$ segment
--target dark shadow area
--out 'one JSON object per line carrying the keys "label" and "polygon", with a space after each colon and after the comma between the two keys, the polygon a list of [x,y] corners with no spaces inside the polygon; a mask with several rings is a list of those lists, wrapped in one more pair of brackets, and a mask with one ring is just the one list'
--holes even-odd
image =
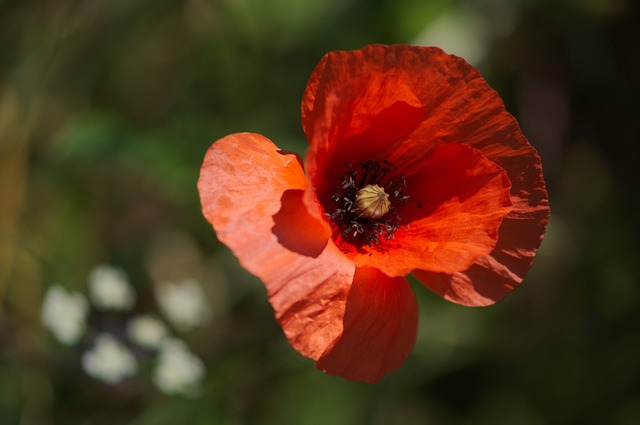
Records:
{"label": "dark shadow area", "polygon": [[273,216],[275,224],[271,231],[277,236],[279,242],[288,249],[308,257],[317,257],[321,254],[328,242],[329,235],[324,227],[315,219],[309,215],[302,201],[304,191],[300,190],[289,190],[284,192],[281,201],[281,209]]}

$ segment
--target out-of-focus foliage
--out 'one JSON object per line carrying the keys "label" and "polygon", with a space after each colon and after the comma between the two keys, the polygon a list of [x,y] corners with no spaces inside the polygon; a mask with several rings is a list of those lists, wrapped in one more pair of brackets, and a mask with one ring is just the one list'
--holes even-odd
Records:
{"label": "out-of-focus foliage", "polygon": [[[631,0],[187,0],[58,0],[0,1],[0,424],[7,424],[335,424],[532,424],[636,424],[640,415],[640,248],[640,193],[638,186],[640,123],[640,19],[638,3]],[[416,285],[421,311],[420,333],[415,350],[402,369],[372,386],[323,375],[289,346],[274,320],[261,284],[241,268],[201,216],[195,184],[203,155],[213,140],[236,131],[263,133],[286,149],[304,153],[306,142],[300,126],[300,98],[314,64],[329,50],[358,48],[373,42],[436,44],[473,62],[502,96],[543,158],[553,216],[534,267],[521,288],[493,308],[471,309],[449,304]],[[126,270],[139,299],[133,312],[118,313],[121,321],[139,314],[161,315],[154,293],[160,283],[194,279],[204,286],[211,317],[195,330],[172,329],[203,362],[207,375],[195,396],[166,395],[153,385],[152,371],[142,368],[136,377],[113,387],[84,374],[80,361],[95,335],[89,334],[76,346],[63,345],[43,326],[40,315],[45,290],[55,283],[88,296],[87,275],[98,264],[113,264]]]}

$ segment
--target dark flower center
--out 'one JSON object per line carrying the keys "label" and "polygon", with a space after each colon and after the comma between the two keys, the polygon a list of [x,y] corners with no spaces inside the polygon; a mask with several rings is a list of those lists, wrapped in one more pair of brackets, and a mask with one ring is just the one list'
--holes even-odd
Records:
{"label": "dark flower center", "polygon": [[335,233],[339,234],[343,240],[355,245],[370,245],[375,244],[382,240],[390,240],[394,238],[394,233],[401,228],[402,220],[396,209],[399,205],[406,203],[409,198],[405,193],[407,184],[403,176],[397,173],[397,168],[387,161],[382,164],[376,161],[368,161],[359,163],[359,168],[354,167],[351,163],[345,163],[347,170],[330,198],[332,203],[331,208],[327,208],[326,216],[330,219]]}

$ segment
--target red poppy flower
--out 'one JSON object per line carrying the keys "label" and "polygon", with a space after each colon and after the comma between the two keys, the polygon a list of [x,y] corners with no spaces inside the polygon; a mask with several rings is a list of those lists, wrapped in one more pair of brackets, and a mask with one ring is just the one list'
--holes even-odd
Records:
{"label": "red poppy flower", "polygon": [[263,281],[275,314],[291,345],[302,354],[316,360],[316,367],[330,374],[373,383],[401,365],[415,344],[418,318],[416,301],[405,276],[411,273],[425,286],[450,301],[472,307],[493,304],[519,285],[530,267],[545,230],[550,211],[539,158],[494,90],[490,89],[477,71],[462,59],[432,47],[370,45],[360,50],[331,52],[323,58],[312,73],[302,101],[302,124],[310,145],[304,165],[297,155],[280,150],[262,135],[247,133],[233,134],[216,141],[206,153],[198,184],[203,212],[221,242],[229,247],[244,267]]}

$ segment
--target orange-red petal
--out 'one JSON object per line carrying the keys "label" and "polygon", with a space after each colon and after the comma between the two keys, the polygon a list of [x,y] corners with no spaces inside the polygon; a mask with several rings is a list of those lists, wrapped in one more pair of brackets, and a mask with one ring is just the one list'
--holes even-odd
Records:
{"label": "orange-red petal", "polygon": [[426,89],[428,96],[435,97],[446,91],[451,84],[446,82],[443,86],[439,86],[441,79],[449,77],[457,78],[457,75],[448,75],[441,56],[448,56],[439,49],[432,47],[415,47],[404,45],[387,46],[383,45],[369,45],[363,49],[352,51],[333,51],[324,56],[313,71],[306,88],[302,102],[302,122],[305,133],[309,141],[313,143],[315,131],[320,122],[326,119],[325,113],[326,103],[329,98],[329,94],[350,82],[374,73],[394,75],[410,89],[412,96],[416,96],[424,106],[424,99],[416,89]]}
{"label": "orange-red petal", "polygon": [[373,383],[379,380],[383,375],[400,367],[411,351],[416,341],[418,318],[417,304],[411,288],[404,277],[390,278],[374,268],[358,268],[355,274],[353,284],[349,293],[344,318],[344,330],[338,340],[318,360],[316,367],[331,375],[341,376],[350,380]]}
{"label": "orange-red petal", "polygon": [[487,159],[477,150],[458,143],[452,143],[440,147],[424,160],[420,168],[408,176],[406,193],[410,195],[410,202],[396,210],[402,219],[402,228],[395,232],[393,240],[381,242],[366,249],[367,253],[355,255],[355,261],[358,266],[376,267],[391,276],[403,276],[415,269],[424,269],[439,272],[455,272],[466,269],[478,258],[490,252],[496,244],[500,224],[505,214],[512,210],[509,194],[510,184],[505,171]]}
{"label": "orange-red petal", "polygon": [[[480,150],[484,156],[506,170],[512,185],[510,194],[513,208],[504,218],[500,228],[497,244],[491,253],[478,259],[469,269],[451,274],[435,274],[427,272],[415,272],[416,276],[423,284],[452,302],[472,306],[483,306],[492,304],[501,299],[520,284],[530,268],[545,231],[550,212],[540,158],[521,132],[515,118],[505,111],[503,103],[495,91],[489,88],[476,70],[458,58],[458,69],[468,72],[467,97],[458,92],[441,105],[447,113],[437,115],[421,124],[411,137],[424,137],[436,133],[438,144],[455,141],[462,142]],[[474,99],[474,107],[469,107],[469,98]],[[410,153],[419,151],[420,147],[416,146]]]}
{"label": "orange-red petal", "polygon": [[546,228],[549,215],[548,195],[545,188],[540,160],[535,150],[522,134],[516,121],[506,110],[498,94],[488,86],[477,70],[462,59],[445,53],[434,47],[370,45],[360,50],[331,52],[322,59],[311,76],[302,103],[303,128],[311,142],[317,122],[323,119],[323,111],[331,92],[353,80],[361,78],[372,72],[392,72],[399,76],[421,102],[425,111],[425,119],[411,136],[400,145],[390,145],[386,153],[392,162],[411,157],[417,163],[430,151],[441,145],[453,142],[464,143],[481,151],[484,156],[505,170],[511,182],[511,196],[512,210],[503,220],[494,250],[476,261],[468,270],[451,273],[415,272],[416,276],[427,286],[451,301],[467,305],[487,305],[495,302],[519,285],[529,269]]}
{"label": "orange-red petal", "polygon": [[[228,136],[215,142],[206,153],[198,184],[203,213],[215,230],[219,240],[229,247],[246,269],[260,278],[265,285],[277,318],[292,346],[304,355],[317,359],[341,333],[345,303],[354,272],[354,265],[330,241],[325,224],[311,217],[302,203],[305,176],[296,155],[283,152],[265,137],[248,132]],[[289,229],[310,229],[301,233],[296,241]]]}

